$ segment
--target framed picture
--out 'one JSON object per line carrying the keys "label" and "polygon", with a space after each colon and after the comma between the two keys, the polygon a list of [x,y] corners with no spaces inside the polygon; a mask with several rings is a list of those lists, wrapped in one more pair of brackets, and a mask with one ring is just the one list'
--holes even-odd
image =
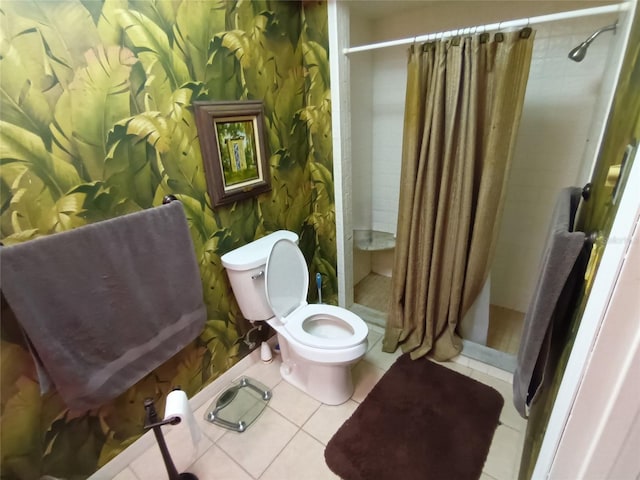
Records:
{"label": "framed picture", "polygon": [[269,168],[264,136],[263,106],[261,101],[244,101],[222,102],[196,101],[194,105],[196,123],[203,157],[208,191],[215,207],[245,199],[267,191],[271,189]]}

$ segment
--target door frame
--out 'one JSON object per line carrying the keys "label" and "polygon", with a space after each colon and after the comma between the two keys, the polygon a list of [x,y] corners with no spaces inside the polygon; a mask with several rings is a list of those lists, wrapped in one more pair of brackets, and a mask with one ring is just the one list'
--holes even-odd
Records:
{"label": "door frame", "polygon": [[[615,288],[620,276],[640,214],[640,190],[633,187],[640,184],[640,152],[637,152],[620,203],[606,246],[603,253],[576,337],[550,417],[533,473],[532,479],[546,479],[555,470],[577,455],[582,455],[584,464],[588,462],[587,451],[577,450],[569,440],[572,428],[580,421],[583,434],[591,428],[597,431],[603,419],[599,411],[597,416],[590,408],[587,415],[572,418],[574,413],[583,412],[584,405],[591,399],[578,395],[582,386],[597,382],[602,383],[603,378],[598,378],[598,372],[604,365],[612,376],[624,382],[627,371],[605,352],[606,343],[597,343],[598,339],[615,333],[617,316],[607,314],[619,300],[613,298]],[[627,349],[616,354],[632,355],[635,345],[630,337],[628,343],[619,345],[619,349]],[[606,399],[606,406],[617,400],[613,391]],[[598,438],[593,438],[589,452],[593,447]],[[605,363],[591,364],[592,360]]]}
{"label": "door frame", "polygon": [[327,6],[328,19],[330,76],[332,111],[333,166],[336,227],[338,302],[340,307],[349,308],[353,305],[353,233],[352,210],[352,169],[350,105],[350,66],[348,56],[343,53],[350,43],[350,11],[348,5],[336,0],[329,0]]}

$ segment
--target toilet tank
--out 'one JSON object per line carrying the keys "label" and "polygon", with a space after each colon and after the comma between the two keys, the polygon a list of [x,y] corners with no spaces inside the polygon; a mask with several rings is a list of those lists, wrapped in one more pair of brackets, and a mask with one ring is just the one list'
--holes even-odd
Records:
{"label": "toilet tank", "polygon": [[226,270],[233,291],[244,318],[254,321],[270,319],[274,315],[267,301],[265,286],[265,268],[267,259],[275,242],[284,238],[297,243],[299,237],[296,233],[285,230],[279,230],[229,252],[221,256],[222,263]]}

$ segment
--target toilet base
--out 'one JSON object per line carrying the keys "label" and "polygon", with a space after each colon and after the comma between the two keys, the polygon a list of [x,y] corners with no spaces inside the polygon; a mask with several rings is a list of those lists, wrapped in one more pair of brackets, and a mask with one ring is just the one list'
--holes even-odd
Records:
{"label": "toilet base", "polygon": [[297,355],[282,336],[278,334],[278,339],[282,355],[282,364],[279,369],[283,379],[297,388],[303,391],[315,399],[327,405],[338,405],[344,403],[352,396],[354,389],[351,372],[351,367],[354,362],[339,364],[322,364],[311,362]]}
{"label": "toilet base", "polygon": [[280,368],[281,375],[284,380],[303,391],[315,399],[327,405],[339,405],[345,402],[352,396],[354,389],[351,373],[351,365],[335,366],[307,365],[308,371],[306,376],[307,382],[301,381],[300,376],[294,375],[294,370],[301,370],[298,364],[289,369],[289,365],[283,364]]}

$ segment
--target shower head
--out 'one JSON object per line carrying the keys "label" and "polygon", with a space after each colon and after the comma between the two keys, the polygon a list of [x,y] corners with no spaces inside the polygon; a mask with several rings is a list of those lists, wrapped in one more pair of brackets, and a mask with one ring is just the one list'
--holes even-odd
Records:
{"label": "shower head", "polygon": [[569,52],[568,57],[572,60],[578,62],[582,61],[586,55],[587,50],[589,46],[596,37],[602,33],[608,31],[615,31],[617,26],[617,20],[614,24],[604,27],[596,31],[592,35],[579,45],[573,49]]}

